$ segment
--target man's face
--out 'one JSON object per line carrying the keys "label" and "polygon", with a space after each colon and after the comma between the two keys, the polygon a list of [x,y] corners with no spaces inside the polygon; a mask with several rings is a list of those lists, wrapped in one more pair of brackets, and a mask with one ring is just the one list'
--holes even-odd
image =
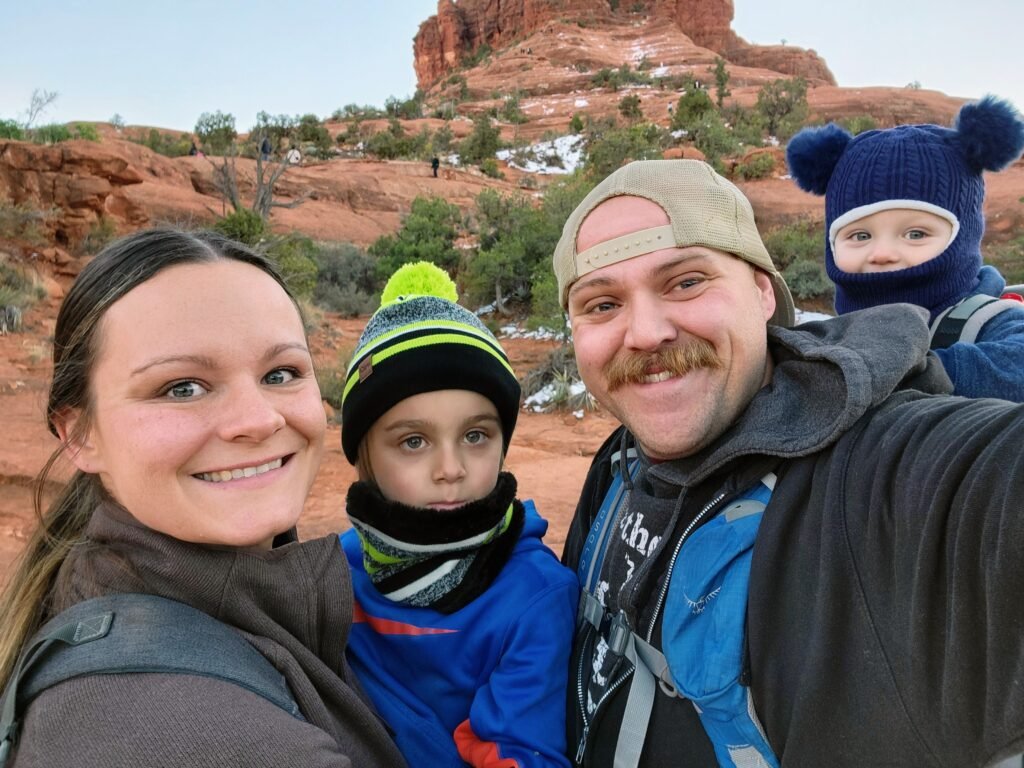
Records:
{"label": "man's face", "polygon": [[[568,305],[578,366],[589,391],[634,434],[646,454],[657,461],[692,455],[723,433],[737,418],[761,386],[770,378],[770,362],[767,355],[766,324],[776,308],[770,278],[740,259],[711,247],[666,248],[585,273],[569,290]],[[666,213],[651,200],[621,195],[603,202],[586,217],[577,236],[578,252],[621,235],[670,223]]]}

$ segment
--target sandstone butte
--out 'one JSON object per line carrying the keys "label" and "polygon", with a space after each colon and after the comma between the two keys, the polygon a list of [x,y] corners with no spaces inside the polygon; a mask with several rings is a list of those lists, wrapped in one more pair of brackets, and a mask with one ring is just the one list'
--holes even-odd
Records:
{"label": "sandstone butte", "polygon": [[[678,93],[639,86],[615,92],[589,86],[591,75],[603,67],[650,65],[655,75],[689,74],[710,83],[709,67],[719,55],[727,61],[732,94],[725,102],[751,107],[763,83],[797,74],[807,79],[812,121],[871,115],[881,127],[913,122],[949,124],[964,100],[928,90],[909,88],[844,88],[837,85],[823,58],[814,51],[783,45],[753,46],[732,32],[732,0],[648,0],[644,4],[587,0],[439,0],[437,14],[422,23],[413,43],[415,71],[430,108],[449,107],[457,116],[449,123],[457,139],[471,131],[471,116],[501,104],[505,94],[517,93],[528,121],[521,125],[501,124],[503,137],[535,141],[547,134],[566,134],[573,114],[614,115],[625,92],[638,94],[646,118],[666,126]],[[0,443],[0,579],[32,525],[30,483],[56,444],[43,425],[50,339],[59,299],[85,260],[75,255],[77,245],[102,218],[122,233],[159,223],[209,223],[226,211],[212,179],[215,158],[166,158],[126,139],[149,130],[100,125],[101,142],[71,141],[50,147],[0,140],[0,205],[20,205],[54,212],[43,229],[45,244],[0,238],[0,258],[36,271],[49,295],[26,313],[24,332],[0,337],[0,420],[6,436]],[[342,157],[289,169],[275,189],[281,201],[308,198],[300,207],[274,210],[272,224],[276,231],[298,231],[317,239],[368,244],[381,235],[396,230],[416,195],[441,195],[468,212],[485,187],[508,193],[537,194],[550,180],[503,167],[507,180],[488,179],[475,169],[452,168],[435,180],[427,163]],[[599,411],[579,420],[567,414],[522,414],[509,458],[524,495],[534,498],[551,521],[550,544],[560,550],[590,456],[615,423]],[[343,508],[344,490],[355,476],[340,452],[338,426],[331,424],[328,453],[300,527],[305,537],[347,528]],[[771,178],[740,184],[752,202],[762,228],[801,217],[822,218],[822,199],[800,192],[786,174],[781,149],[763,148],[777,161]],[[1024,162],[987,178],[987,238],[1005,241],[1024,233]],[[326,363],[353,344],[363,321],[328,316],[313,338],[316,357]],[[555,343],[513,340],[505,342],[519,374],[540,362]],[[238,164],[242,195],[252,194],[255,163],[242,158]],[[436,130],[443,121],[429,118],[402,122],[407,131]],[[464,77],[466,98],[454,102],[452,76]],[[347,129],[344,122],[326,124],[333,137]],[[385,121],[366,121],[364,130],[383,130]]]}

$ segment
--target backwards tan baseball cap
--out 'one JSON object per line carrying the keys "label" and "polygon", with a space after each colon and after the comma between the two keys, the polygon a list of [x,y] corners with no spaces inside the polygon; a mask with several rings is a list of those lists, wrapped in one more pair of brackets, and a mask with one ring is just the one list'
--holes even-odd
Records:
{"label": "backwards tan baseball cap", "polygon": [[[614,172],[594,188],[568,218],[554,252],[553,263],[562,307],[567,308],[568,289],[580,277],[592,271],[624,260],[670,247],[706,246],[735,255],[763,271],[770,277],[776,300],[776,309],[769,323],[787,327],[795,323],[795,309],[789,289],[773,263],[759,235],[749,201],[736,186],[718,174],[706,163],[696,160],[651,160],[632,162]],[[653,201],[666,212],[671,224],[639,231],[598,244],[582,252],[577,252],[576,241],[580,226],[590,212],[607,199],[622,195],[635,196]]]}

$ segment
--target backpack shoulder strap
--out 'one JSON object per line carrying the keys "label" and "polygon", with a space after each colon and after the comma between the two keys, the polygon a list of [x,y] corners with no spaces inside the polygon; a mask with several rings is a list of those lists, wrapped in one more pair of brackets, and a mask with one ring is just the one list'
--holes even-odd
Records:
{"label": "backpack shoulder strap", "polygon": [[101,674],[151,673],[195,675],[220,679],[253,692],[297,718],[303,718],[282,674],[236,630],[203,612],[179,602],[145,594],[113,594],[78,603],[49,621],[27,644],[0,699],[0,764],[2,768],[16,735],[19,718],[31,700],[50,687],[79,676]]}
{"label": "backpack shoulder strap", "polygon": [[1011,308],[1022,306],[1019,302],[999,298],[983,294],[974,294],[940,314],[931,324],[931,349],[944,349],[957,342],[975,343],[978,335],[985,324],[995,316]]}

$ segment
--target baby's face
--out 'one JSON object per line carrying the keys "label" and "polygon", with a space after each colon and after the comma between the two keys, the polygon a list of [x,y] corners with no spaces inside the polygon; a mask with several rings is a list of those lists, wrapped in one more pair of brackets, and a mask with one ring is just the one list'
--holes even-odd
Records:
{"label": "baby's face", "polygon": [[833,250],[835,263],[840,270],[849,273],[863,273],[902,270],[919,265],[941,254],[949,246],[953,228],[949,221],[933,213],[909,209],[889,209],[872,214],[844,226],[837,232]]}

